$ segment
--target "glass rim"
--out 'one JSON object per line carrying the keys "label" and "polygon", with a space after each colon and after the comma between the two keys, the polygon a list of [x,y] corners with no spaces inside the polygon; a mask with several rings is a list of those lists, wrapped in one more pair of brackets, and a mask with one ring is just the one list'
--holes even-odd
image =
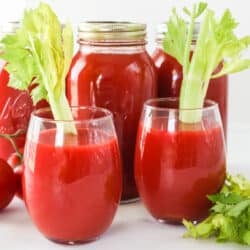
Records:
{"label": "glass rim", "polygon": [[96,122],[100,122],[111,119],[112,120],[113,119],[113,115],[111,111],[105,108],[93,106],[72,106],[70,107],[71,111],[78,110],[83,110],[98,111],[103,112],[103,116],[94,118],[79,119],[73,120],[59,120],[52,118],[46,118],[38,115],[46,112],[51,112],[52,114],[52,111],[50,107],[40,108],[33,111],[32,110],[31,117],[39,121],[53,124],[58,123],[66,124],[67,123],[81,124],[88,123]]}
{"label": "glass rim", "polygon": [[160,111],[188,111],[186,112],[195,111],[207,111],[212,110],[216,107],[218,107],[218,103],[214,101],[209,99],[205,99],[203,103],[208,105],[209,106],[204,106],[201,108],[190,108],[184,109],[168,107],[159,107],[150,103],[156,102],[160,103],[169,102],[178,102],[180,98],[176,97],[164,97],[162,98],[156,98],[148,99],[144,104],[144,108],[150,108],[151,110]]}

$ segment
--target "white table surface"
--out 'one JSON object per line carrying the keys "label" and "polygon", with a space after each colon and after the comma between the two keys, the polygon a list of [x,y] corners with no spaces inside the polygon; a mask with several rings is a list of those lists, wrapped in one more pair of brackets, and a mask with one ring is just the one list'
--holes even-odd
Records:
{"label": "white table surface", "polygon": [[[49,241],[36,229],[29,217],[22,201],[15,198],[9,206],[4,210],[0,212],[0,250],[59,250],[68,248],[90,250],[167,250],[171,249],[180,250],[189,249],[196,250],[213,250],[220,249],[231,250],[250,249],[250,247],[227,243],[217,243],[213,240],[199,240],[187,239],[181,238],[186,229],[182,226],[177,226],[158,223],[151,217],[140,202],[124,205],[120,205],[112,225],[99,239],[91,243],[74,246],[70,246],[60,245]],[[230,133],[228,143],[228,170],[232,173],[243,173],[250,179],[250,126],[245,128],[235,129]]]}

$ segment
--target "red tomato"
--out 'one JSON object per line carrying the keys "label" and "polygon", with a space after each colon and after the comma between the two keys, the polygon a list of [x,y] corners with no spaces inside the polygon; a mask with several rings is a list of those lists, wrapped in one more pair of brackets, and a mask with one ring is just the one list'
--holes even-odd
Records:
{"label": "red tomato", "polygon": [[[11,154],[7,161],[9,165],[13,168],[15,176],[16,176],[17,188],[16,192],[16,196],[21,199],[23,199],[22,192],[22,177],[23,169],[22,160],[20,156],[15,152]],[[20,149],[20,152],[23,153],[23,149]]]}
{"label": "red tomato", "polygon": [[17,180],[13,170],[9,164],[5,161],[2,159],[0,159],[0,209],[6,208],[13,198],[15,194],[17,186]]}
{"label": "red tomato", "polygon": [[20,165],[20,164],[22,160],[21,160],[19,155],[15,152],[11,154],[8,159],[7,162],[12,168],[14,168],[19,165]]}
{"label": "red tomato", "polygon": [[16,192],[16,196],[21,199],[23,199],[22,184],[23,169],[23,165],[21,164],[19,165],[14,168],[14,172],[16,177],[17,185]]}

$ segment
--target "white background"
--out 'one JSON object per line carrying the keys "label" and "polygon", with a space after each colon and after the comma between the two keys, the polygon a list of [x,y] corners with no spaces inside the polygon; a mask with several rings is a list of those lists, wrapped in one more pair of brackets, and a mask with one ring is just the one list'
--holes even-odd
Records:
{"label": "white background", "polygon": [[[173,227],[150,222],[153,221],[140,205],[135,208],[133,204],[129,206],[123,206],[119,208],[115,223],[105,235],[98,241],[92,244],[73,248],[80,249],[150,249],[228,249],[244,249],[239,246],[228,244],[215,244],[210,241],[201,241],[183,240],[181,236],[184,230],[182,227]],[[192,0],[128,0],[124,1],[120,0],[51,0],[46,2],[51,3],[55,10],[63,21],[68,18],[74,25],[75,31],[77,23],[83,20],[126,20],[146,22],[148,25],[148,47],[150,52],[152,52],[154,45],[155,28],[157,24],[167,19],[171,8],[175,5],[180,6],[191,6]],[[250,140],[250,70],[230,76],[229,115],[229,132],[228,149],[229,171],[234,173],[238,172],[243,173],[250,178],[249,164]],[[1,249],[6,249],[10,250],[15,249],[23,250],[34,249],[65,249],[65,247],[53,244],[42,237],[40,235],[32,224],[21,204],[16,202],[4,213],[0,214],[1,228],[0,232]],[[248,6],[248,0],[207,0],[211,8],[215,9],[219,13],[227,7],[231,9],[235,17],[240,23],[238,31],[240,35],[250,34],[250,14]],[[0,23],[11,20],[16,20],[20,18],[24,7],[28,5],[30,6],[39,1],[25,0],[7,0],[1,3],[0,14]],[[245,55],[250,57],[249,50]]]}
{"label": "white background", "polygon": [[[50,3],[62,21],[69,20],[73,25],[75,33],[77,25],[80,21],[89,20],[124,20],[145,22],[148,26],[148,49],[151,54],[154,48],[155,31],[157,25],[167,19],[170,12],[173,6],[181,7],[186,6],[191,6],[192,3],[198,1],[186,0],[128,0],[124,1],[120,0],[45,0]],[[230,76],[229,99],[229,141],[228,146],[233,156],[238,153],[240,157],[248,160],[248,153],[243,153],[243,146],[239,146],[242,139],[238,139],[243,137],[247,148],[250,148],[250,139],[244,138],[245,132],[250,131],[250,70],[245,71]],[[239,25],[237,32],[240,36],[250,34],[250,15],[248,6],[248,1],[244,0],[207,0],[209,7],[215,10],[219,14],[228,7],[231,10]],[[39,0],[7,0],[1,5],[0,16],[0,22],[19,19],[22,15],[24,7],[36,6]],[[230,139],[233,130],[236,130],[243,136]],[[246,51],[246,56],[250,57],[250,51]]]}

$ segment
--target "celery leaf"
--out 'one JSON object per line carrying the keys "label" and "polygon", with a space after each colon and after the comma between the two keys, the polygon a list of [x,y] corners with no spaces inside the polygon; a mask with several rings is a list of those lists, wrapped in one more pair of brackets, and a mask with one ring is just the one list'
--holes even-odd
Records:
{"label": "celery leaf", "polygon": [[[164,38],[163,45],[165,52],[175,58],[183,67],[183,79],[180,94],[180,108],[186,110],[196,110],[191,112],[180,112],[180,119],[182,122],[193,123],[201,121],[201,111],[199,111],[203,106],[207,91],[210,79],[222,76],[226,74],[235,73],[246,69],[250,67],[250,59],[246,59],[242,57],[243,52],[250,46],[250,36],[245,36],[239,39],[234,32],[238,25],[228,8],[220,18],[216,18],[214,11],[208,8],[206,3],[194,4],[192,9],[183,8],[189,19],[189,23],[177,13],[176,9],[173,9],[172,14],[167,23],[167,31]],[[190,55],[192,48],[192,38],[194,30],[194,26],[196,19],[201,16],[202,18],[196,43],[191,59]],[[214,74],[215,70],[222,61],[223,65],[219,72]]]}
{"label": "celery leaf", "polygon": [[[58,18],[49,5],[41,2],[38,7],[34,9],[25,10],[21,26],[15,34],[5,36],[0,42],[3,53],[0,54],[0,58],[4,59],[7,62],[6,69],[9,72],[10,78],[9,86],[22,90],[31,88],[31,94],[34,104],[43,99],[48,101],[55,119],[60,120],[73,120],[69,104],[66,98],[65,91],[65,79],[71,62],[73,51],[73,34],[71,26],[68,24],[63,28]],[[73,127],[70,131],[75,132]]]}
{"label": "celery leaf", "polygon": [[195,225],[191,222],[184,220],[183,219],[183,223],[188,231],[184,235],[184,237],[201,238],[208,238],[214,236],[217,238],[217,241],[224,242],[233,242],[250,245],[250,183],[247,179],[242,176],[238,175],[238,176],[227,175],[227,178],[223,187],[218,194],[210,195],[209,198],[214,204],[212,208],[209,216],[203,221]]}

